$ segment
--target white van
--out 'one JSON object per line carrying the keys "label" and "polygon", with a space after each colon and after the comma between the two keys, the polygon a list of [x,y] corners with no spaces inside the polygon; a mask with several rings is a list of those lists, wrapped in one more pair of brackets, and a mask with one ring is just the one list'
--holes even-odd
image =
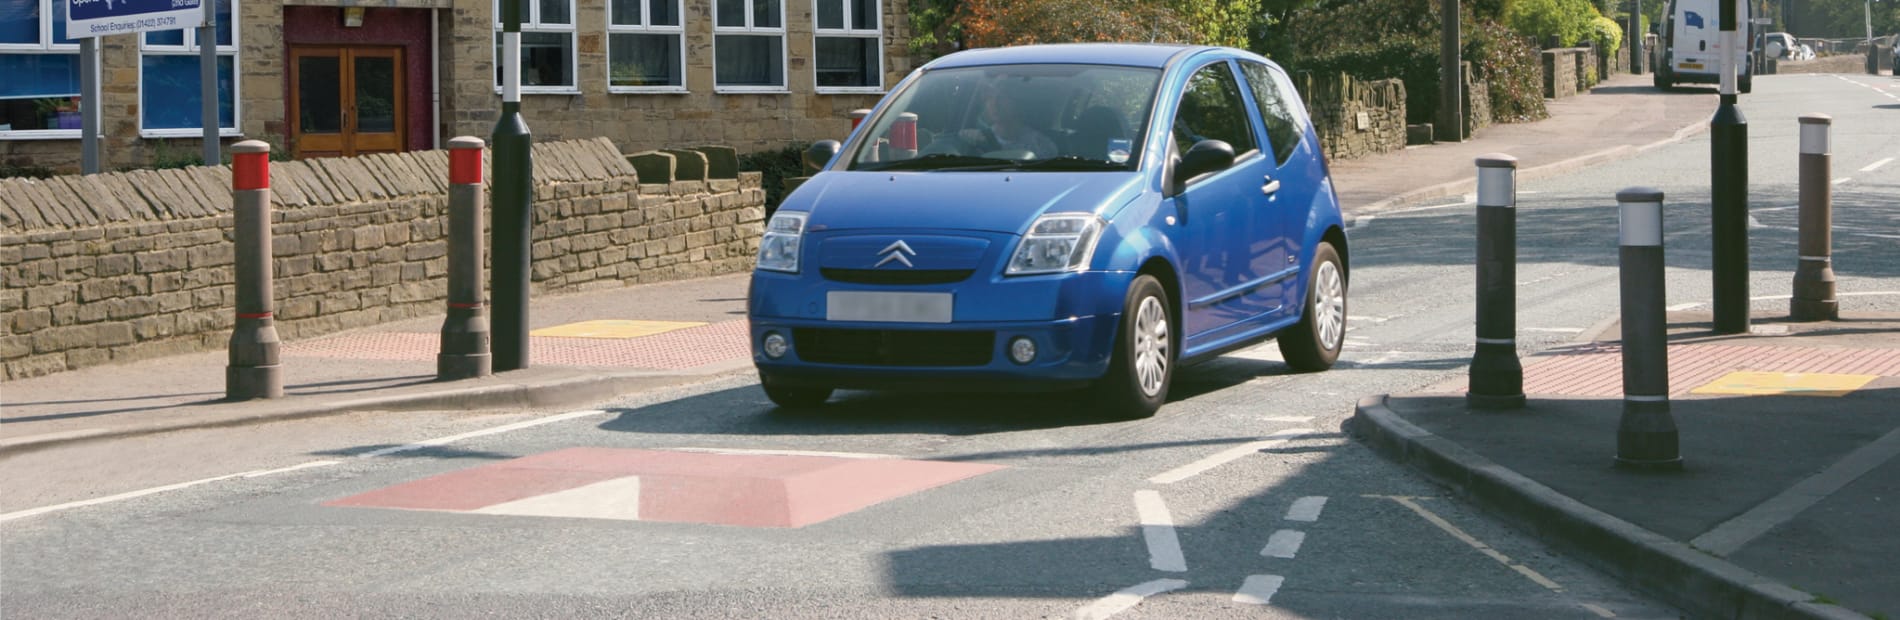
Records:
{"label": "white van", "polygon": [[[1655,87],[1665,89],[1680,83],[1720,84],[1720,55],[1722,48],[1719,17],[1719,0],[1669,0],[1661,30],[1662,42],[1654,51],[1652,76]],[[1740,49],[1735,50],[1739,92],[1746,93],[1752,91],[1752,69],[1750,65],[1749,42],[1754,40],[1751,30],[1749,2],[1736,0],[1738,14],[1737,21]]]}

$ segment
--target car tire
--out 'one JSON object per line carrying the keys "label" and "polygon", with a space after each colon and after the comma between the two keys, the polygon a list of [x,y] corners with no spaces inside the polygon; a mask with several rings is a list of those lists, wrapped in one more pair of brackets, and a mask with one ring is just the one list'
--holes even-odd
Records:
{"label": "car tire", "polygon": [[769,379],[762,378],[761,385],[768,398],[782,410],[807,410],[822,406],[829,398],[833,392],[833,388],[819,387],[797,387],[774,385]]}
{"label": "car tire", "polygon": [[1146,274],[1136,277],[1128,289],[1107,373],[1091,386],[1088,400],[1097,415],[1111,419],[1127,420],[1151,417],[1166,400],[1178,352],[1168,293],[1155,277]]}
{"label": "car tire", "polygon": [[1307,279],[1307,289],[1300,322],[1278,335],[1278,345],[1284,360],[1295,370],[1304,372],[1325,371],[1336,362],[1343,346],[1346,323],[1348,277],[1345,268],[1331,243],[1321,243],[1315,251]]}

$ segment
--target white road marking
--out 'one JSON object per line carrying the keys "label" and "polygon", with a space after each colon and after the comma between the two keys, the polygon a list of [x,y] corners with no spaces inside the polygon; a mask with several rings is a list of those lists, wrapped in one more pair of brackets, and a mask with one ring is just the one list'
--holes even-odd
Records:
{"label": "white road marking", "polygon": [[1843,184],[1848,182],[1852,180],[1852,177],[1843,177],[1839,178],[1833,179],[1832,183],[1836,185]]}
{"label": "white road marking", "polygon": [[1893,161],[1894,161],[1894,158],[1890,157],[1872,163],[1869,165],[1860,169],[1859,172],[1871,172],[1880,168]]}
{"label": "white road marking", "polygon": [[[254,478],[340,464],[340,461],[321,460],[273,469],[248,471],[131,491],[109,496],[0,514],[1,522],[78,508],[127,500],[237,478]],[[465,439],[508,432],[578,418],[604,414],[605,410],[583,410],[549,416],[537,419],[371,451],[357,456],[357,458],[368,458],[444,445]],[[703,385],[686,386],[686,388],[697,388]]]}
{"label": "white road marking", "polygon": [[[1900,295],[1900,291],[1866,291],[1862,292],[1851,292],[1837,293],[1836,297],[1878,296],[1887,296]],[[1751,297],[1751,301],[1762,301],[1783,300],[1790,299],[1792,295],[1786,294],[1776,295]]]}
{"label": "white road marking", "polygon": [[1282,529],[1271,534],[1268,542],[1260,552],[1261,556],[1290,559],[1295,557],[1305,538],[1305,533],[1301,531]]}
{"label": "white road marking", "polygon": [[1356,218],[1349,229],[1356,230],[1367,227],[1376,219],[1376,215],[1364,215]]}
{"label": "white road marking", "polygon": [[1530,327],[1520,329],[1526,332],[1551,333],[1562,333],[1566,334],[1579,333],[1585,331],[1585,328],[1573,328],[1567,327],[1547,328]]}
{"label": "white road marking", "polygon": [[1276,416],[1263,418],[1263,421],[1285,423],[1306,423],[1314,418],[1311,416]]}
{"label": "white road marking", "polygon": [[887,454],[819,451],[812,451],[781,449],[752,449],[701,447],[674,447],[671,451],[733,455],[796,456],[805,456],[856,459],[897,459],[902,457]]}
{"label": "white road marking", "polygon": [[339,461],[315,461],[277,469],[248,471],[138,490],[102,497],[17,511],[0,515],[0,523],[50,513],[88,506],[110,503],[237,478],[251,478],[322,466],[337,465]]}
{"label": "white road marking", "polygon": [[1258,605],[1268,605],[1283,583],[1284,577],[1276,575],[1250,575],[1245,580],[1235,595],[1232,600],[1238,603]]}
{"label": "white road marking", "polygon": [[1159,579],[1132,586],[1114,593],[1078,610],[1074,617],[1078,620],[1103,620],[1134,607],[1147,597],[1183,588],[1189,583],[1184,580],[1176,579]]}
{"label": "white road marking", "polygon": [[359,455],[358,458],[369,458],[439,446],[466,439],[502,433],[579,418],[605,414],[605,410],[581,410],[495,427],[380,449]]}
{"label": "white road marking", "polygon": [[1617,617],[1614,613],[1606,608],[1594,604],[1586,603],[1581,603],[1582,607],[1596,614],[1602,618],[1613,618]]}
{"label": "white road marking", "polygon": [[1327,496],[1308,496],[1297,499],[1289,508],[1285,516],[1285,520],[1307,522],[1315,522],[1319,517],[1327,501]]}
{"label": "white road marking", "polygon": [[1704,302],[1687,302],[1666,307],[1665,310],[1671,312],[1683,311],[1702,306]]}
{"label": "white road marking", "polygon": [[1691,540],[1690,545],[1719,557],[1727,557],[1768,531],[1793,519],[1803,512],[1856,480],[1900,455],[1900,430],[1894,430],[1846,455],[1824,470],[1795,484],[1779,494]]}
{"label": "white road marking", "polygon": [[1391,500],[1411,510],[1429,522],[1478,551],[1543,587],[1554,592],[1564,592],[1562,586],[1490,547],[1434,513],[1424,508],[1409,497],[1368,495],[1367,497],[1380,498]]}
{"label": "white road marking", "polygon": [[1158,492],[1151,490],[1143,490],[1133,493],[1145,542],[1150,555],[1151,567],[1156,570],[1171,572],[1185,572],[1187,567],[1169,510]]}
{"label": "white road marking", "polygon": [[1316,432],[1309,428],[1290,428],[1273,433],[1265,440],[1252,442],[1231,448],[1150,478],[1149,482],[1156,484],[1172,484],[1192,477],[1213,469],[1229,462],[1264,450],[1278,447],[1290,441],[1291,437]]}
{"label": "white road marking", "polygon": [[639,520],[640,482],[639,476],[628,476],[594,483],[566,490],[488,506],[471,512],[498,515],[629,520]]}

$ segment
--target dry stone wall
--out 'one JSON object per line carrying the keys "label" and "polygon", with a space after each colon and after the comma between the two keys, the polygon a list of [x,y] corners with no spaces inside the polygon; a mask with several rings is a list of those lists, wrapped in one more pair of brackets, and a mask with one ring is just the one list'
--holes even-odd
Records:
{"label": "dry stone wall", "polygon": [[[0,181],[0,357],[6,380],[96,365],[225,347],[235,317],[230,171],[227,167],[194,168]],[[441,312],[446,294],[447,155],[443,150],[273,163],[271,172],[275,296],[279,333],[288,340]],[[689,180],[640,176],[609,139],[603,139],[537,144],[534,148],[535,179],[532,281],[537,294],[737,272],[749,268],[765,213],[758,172]],[[713,158],[731,158],[731,148],[706,148]]]}
{"label": "dry stone wall", "polygon": [[1361,81],[1342,73],[1321,75],[1301,73],[1294,75],[1295,85],[1302,94],[1328,159],[1349,159],[1402,150],[1406,142],[1405,85],[1398,79]]}

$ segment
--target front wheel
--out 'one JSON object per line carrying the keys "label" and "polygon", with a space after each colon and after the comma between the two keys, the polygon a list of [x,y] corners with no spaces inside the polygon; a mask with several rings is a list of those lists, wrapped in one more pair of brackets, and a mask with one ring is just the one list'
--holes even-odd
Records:
{"label": "front wheel", "polygon": [[1111,419],[1137,419],[1151,417],[1166,400],[1177,355],[1173,340],[1168,293],[1153,276],[1141,275],[1133,281],[1127,294],[1108,372],[1091,387],[1090,400],[1100,414]]}
{"label": "front wheel", "polygon": [[1347,306],[1347,273],[1331,243],[1321,243],[1316,249],[1312,265],[1308,272],[1306,300],[1300,322],[1278,336],[1278,345],[1284,359],[1295,370],[1306,372],[1326,370],[1335,363],[1343,347]]}

